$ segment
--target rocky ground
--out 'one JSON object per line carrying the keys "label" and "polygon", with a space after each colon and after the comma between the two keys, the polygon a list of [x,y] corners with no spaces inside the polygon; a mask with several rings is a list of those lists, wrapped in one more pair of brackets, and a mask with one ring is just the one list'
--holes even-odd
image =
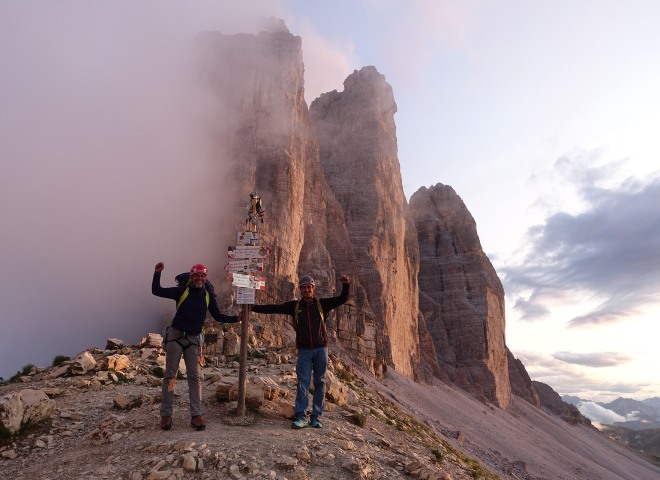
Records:
{"label": "rocky ground", "polygon": [[[391,371],[381,380],[365,377],[332,355],[323,429],[290,429],[295,382],[295,356],[291,350],[252,349],[248,361],[247,416],[236,417],[235,387],[239,366],[233,357],[218,356],[203,368],[206,430],[197,432],[190,427],[186,380],[178,380],[173,429],[165,432],[159,428],[160,370],[164,360],[157,336],[147,336],[139,346],[106,345],[106,349],[90,349],[58,367],[35,369],[17,381],[0,385],[0,452],[0,478],[16,480],[113,479],[145,480],[150,479],[385,479],[408,478],[457,480],[461,479],[544,480],[659,480],[660,468],[611,441],[591,427],[572,426],[518,399],[507,412],[479,402],[462,391],[444,384],[418,384]],[[22,423],[21,431],[10,437],[8,428],[18,430]]]}
{"label": "rocky ground", "polygon": [[[342,381],[333,376],[336,403],[328,402],[322,429],[291,430],[289,418],[295,392],[295,366],[285,354],[283,364],[280,357],[250,358],[248,377],[253,387],[266,378],[265,400],[258,410],[239,418],[234,413],[236,402],[219,401],[215,395],[238,378],[238,364],[233,360],[204,366],[204,403],[207,430],[197,432],[190,427],[186,380],[178,380],[173,430],[163,432],[159,427],[160,378],[151,372],[163,361],[161,350],[142,345],[111,350],[89,350],[66,365],[33,372],[19,381],[0,385],[0,396],[6,400],[20,391],[43,391],[49,399],[44,404],[52,407],[45,422],[4,441],[0,447],[0,470],[4,479],[174,479],[183,478],[218,479],[283,479],[406,478],[439,479],[498,478],[456,450],[428,426],[420,423],[335,360],[332,370],[342,375]],[[8,412],[0,407],[0,413],[6,417]]]}

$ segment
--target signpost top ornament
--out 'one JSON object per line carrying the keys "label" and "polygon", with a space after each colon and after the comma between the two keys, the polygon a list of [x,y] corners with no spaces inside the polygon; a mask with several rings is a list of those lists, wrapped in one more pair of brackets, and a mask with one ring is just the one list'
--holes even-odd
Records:
{"label": "signpost top ornament", "polygon": [[259,222],[263,224],[264,220],[263,218],[265,211],[262,204],[261,197],[257,195],[258,194],[254,191],[250,193],[250,200],[248,208],[248,215],[246,219],[246,229],[253,232],[257,232],[257,223]]}

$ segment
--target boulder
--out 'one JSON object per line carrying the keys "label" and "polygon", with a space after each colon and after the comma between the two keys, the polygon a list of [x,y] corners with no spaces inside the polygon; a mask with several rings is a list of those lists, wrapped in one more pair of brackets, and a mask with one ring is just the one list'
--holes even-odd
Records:
{"label": "boulder", "polygon": [[0,424],[12,435],[19,431],[22,423],[24,410],[23,402],[21,401],[20,394],[14,393],[0,397]]}
{"label": "boulder", "polygon": [[114,338],[110,338],[106,340],[106,345],[105,349],[108,350],[117,350],[123,347],[124,346],[124,342],[120,339]]}
{"label": "boulder", "polygon": [[236,382],[229,383],[227,382],[219,381],[216,385],[216,390],[215,395],[217,400],[221,402],[226,402],[233,401],[237,400],[237,389]]}
{"label": "boulder", "polygon": [[96,367],[96,361],[92,355],[88,351],[84,351],[75,358],[70,366],[71,372],[75,375],[83,375],[92,370]]}
{"label": "boulder", "polygon": [[49,398],[47,394],[42,390],[25,389],[20,392],[20,397],[23,404],[24,413],[23,414],[23,424],[32,424],[32,425],[41,423],[49,418],[55,409],[55,402]]}
{"label": "boulder", "polygon": [[162,347],[163,339],[162,335],[155,333],[149,333],[139,342],[139,346],[144,347],[157,348]]}
{"label": "boulder", "polygon": [[286,391],[282,391],[278,383],[271,378],[266,376],[260,376],[254,379],[254,383],[262,388],[264,395],[267,400],[272,401],[282,395],[282,396],[286,395]]}
{"label": "boulder", "polygon": [[33,425],[38,424],[48,419],[55,409],[55,402],[49,398],[44,391],[40,390],[24,389],[24,390],[0,397],[0,425],[12,435],[20,431],[21,427],[25,425]]}
{"label": "boulder", "polygon": [[289,401],[280,398],[273,401],[270,406],[271,410],[277,415],[279,415],[285,418],[291,419],[295,419],[295,409],[293,403]]}
{"label": "boulder", "polygon": [[130,366],[130,362],[129,358],[125,355],[121,354],[115,354],[107,357],[108,365],[108,370],[121,371],[126,369]]}
{"label": "boulder", "polygon": [[326,387],[326,391],[325,395],[328,400],[336,404],[340,405],[344,405],[347,403],[348,387],[341,382],[331,371],[327,371],[325,381]]}
{"label": "boulder", "polygon": [[245,402],[247,410],[257,411],[263,406],[264,402],[264,390],[262,386],[252,384],[248,384],[246,389],[245,396],[246,394]]}
{"label": "boulder", "polygon": [[62,365],[53,369],[47,374],[43,377],[47,380],[58,378],[67,375],[70,371],[70,367],[67,363],[67,365]]}

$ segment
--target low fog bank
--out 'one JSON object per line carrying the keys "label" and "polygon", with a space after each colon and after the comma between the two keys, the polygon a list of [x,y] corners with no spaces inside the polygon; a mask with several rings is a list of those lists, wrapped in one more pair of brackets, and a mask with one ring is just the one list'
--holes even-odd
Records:
{"label": "low fog bank", "polygon": [[194,36],[203,30],[244,27],[232,2],[202,4],[195,12],[151,2],[99,4],[64,2],[4,3],[0,8],[0,102],[0,156],[4,168],[0,180],[0,224],[1,304],[0,375],[7,379],[29,362],[44,368],[59,354],[71,356],[90,346],[104,347],[107,337],[117,337],[133,344],[149,331],[158,331],[174,310],[174,301],[152,297],[150,287],[154,263],[164,260],[163,286],[174,286],[174,276],[198,262],[207,263],[216,282],[227,255],[224,238],[236,229],[234,211],[227,211],[232,183],[226,161],[212,151],[212,125],[223,117],[194,74]]}

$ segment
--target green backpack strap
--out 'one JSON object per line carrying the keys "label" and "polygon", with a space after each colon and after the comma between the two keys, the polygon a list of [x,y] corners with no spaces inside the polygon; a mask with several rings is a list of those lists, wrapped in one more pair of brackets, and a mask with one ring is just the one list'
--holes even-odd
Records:
{"label": "green backpack strap", "polygon": [[[177,303],[176,311],[177,310],[178,310],[180,306],[187,297],[188,297],[189,293],[189,288],[187,285],[186,288],[179,299]],[[210,296],[209,292],[205,288],[205,293],[206,303],[207,309],[208,309],[210,302]],[[168,322],[168,326],[172,324],[173,318]]]}
{"label": "green backpack strap", "polygon": [[[184,300],[188,297],[189,293],[189,288],[190,280],[189,280],[185,289],[178,301],[176,309],[178,310],[178,309]],[[207,289],[205,287],[205,294],[207,309],[208,309],[210,302],[210,295]]]}
{"label": "green backpack strap", "polygon": [[189,287],[186,287],[183,293],[179,299],[177,303],[177,305],[176,309],[178,310],[178,309],[182,303],[187,297],[189,293]]}

